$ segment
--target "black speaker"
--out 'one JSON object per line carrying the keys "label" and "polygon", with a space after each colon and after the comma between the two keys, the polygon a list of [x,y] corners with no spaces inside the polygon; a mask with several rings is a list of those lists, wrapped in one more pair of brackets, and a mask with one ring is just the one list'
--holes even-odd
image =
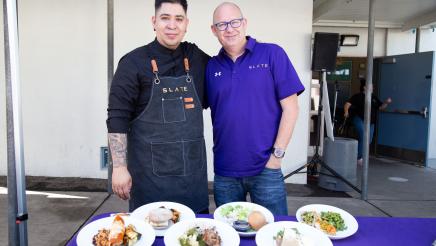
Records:
{"label": "black speaker", "polygon": [[339,33],[330,33],[316,32],[315,34],[314,43],[312,65],[312,70],[315,71],[323,71],[321,70],[331,71],[335,70],[336,60],[338,48],[339,38]]}

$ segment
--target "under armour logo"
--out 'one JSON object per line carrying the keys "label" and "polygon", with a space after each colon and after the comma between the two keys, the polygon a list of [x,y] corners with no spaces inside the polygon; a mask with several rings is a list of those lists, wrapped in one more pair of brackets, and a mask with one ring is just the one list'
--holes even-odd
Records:
{"label": "under armour logo", "polygon": [[220,72],[215,72],[215,76],[214,74],[215,77],[220,76],[221,76],[222,73]]}

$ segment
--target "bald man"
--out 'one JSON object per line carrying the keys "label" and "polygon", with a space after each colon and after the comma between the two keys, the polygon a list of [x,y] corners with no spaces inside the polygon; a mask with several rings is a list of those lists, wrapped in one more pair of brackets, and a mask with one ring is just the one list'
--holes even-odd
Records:
{"label": "bald man", "polygon": [[212,117],[214,141],[214,197],[217,206],[230,202],[239,201],[246,201],[247,192],[250,196],[251,201],[267,208],[276,215],[283,215],[287,214],[286,192],[281,167],[286,148],[291,138],[298,114],[298,104],[297,95],[303,92],[304,88],[285,51],[279,45],[258,42],[250,36],[246,36],[247,20],[238,6],[233,3],[226,2],[219,5],[214,11],[213,18],[212,31],[222,46],[220,52],[209,61],[206,72],[206,79],[207,95]]}

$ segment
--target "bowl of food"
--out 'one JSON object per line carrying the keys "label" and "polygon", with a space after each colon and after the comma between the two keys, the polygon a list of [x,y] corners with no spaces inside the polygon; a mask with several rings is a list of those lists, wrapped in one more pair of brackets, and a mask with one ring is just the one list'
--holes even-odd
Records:
{"label": "bowl of food", "polygon": [[148,246],[152,245],[155,239],[155,234],[153,228],[148,224],[143,221],[137,220],[128,216],[123,216],[117,215],[113,217],[106,217],[92,222],[88,224],[80,230],[76,240],[77,245],[92,246],[120,245],[139,246]]}
{"label": "bowl of food", "polygon": [[310,204],[302,207],[298,209],[296,213],[296,217],[298,221],[306,224],[318,229],[327,235],[330,239],[340,239],[348,237],[352,235],[357,232],[358,228],[358,224],[356,219],[349,213],[339,208],[332,206],[320,204]]}
{"label": "bowl of food", "polygon": [[291,221],[281,221],[277,222],[271,223],[261,228],[256,235],[255,241],[257,245],[285,246],[331,246],[333,245],[330,239],[324,234],[318,230],[312,227],[302,223]]}
{"label": "bowl of food", "polygon": [[195,213],[188,207],[182,204],[173,202],[154,202],[142,206],[136,209],[131,213],[131,217],[144,221],[149,224],[154,228],[156,235],[160,237],[164,236],[167,229],[180,221],[187,220],[195,219]]}
{"label": "bowl of food", "polygon": [[274,222],[274,217],[272,213],[267,209],[257,204],[246,202],[231,202],[223,205],[217,208],[214,213],[214,219],[224,222],[228,224],[234,228],[240,236],[245,237],[255,236],[257,231],[264,226],[269,223]]}
{"label": "bowl of food", "polygon": [[192,220],[188,220],[182,221],[174,225],[167,230],[164,237],[164,241],[165,245],[176,246],[238,246],[240,242],[240,239],[236,231],[226,223],[211,219],[203,218],[199,218]]}

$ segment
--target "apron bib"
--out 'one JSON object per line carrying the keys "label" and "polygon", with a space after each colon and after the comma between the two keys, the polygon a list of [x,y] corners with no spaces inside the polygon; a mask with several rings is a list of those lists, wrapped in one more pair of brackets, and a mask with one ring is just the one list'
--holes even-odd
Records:
{"label": "apron bib", "polygon": [[203,133],[203,126],[202,105],[199,99],[193,82],[193,78],[189,73],[189,66],[187,58],[184,59],[186,75],[175,77],[160,77],[155,59],[151,60],[154,76],[151,96],[147,106],[137,118],[131,122],[128,138],[128,169],[132,177],[131,197],[129,203],[129,210],[131,211],[145,204],[160,201],[169,201],[181,203],[191,208],[195,213],[208,209],[208,197],[207,174],[205,143]]}

